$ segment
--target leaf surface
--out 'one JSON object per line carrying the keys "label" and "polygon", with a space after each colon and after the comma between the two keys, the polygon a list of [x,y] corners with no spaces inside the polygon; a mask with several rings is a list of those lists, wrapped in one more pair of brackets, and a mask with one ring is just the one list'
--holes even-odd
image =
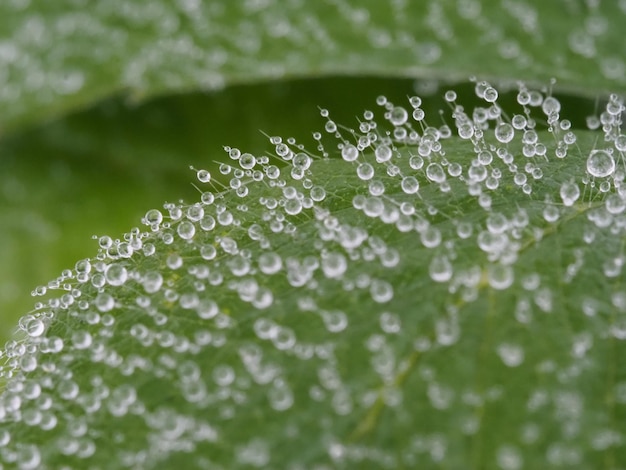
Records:
{"label": "leaf surface", "polygon": [[561,0],[533,4],[513,1],[437,0],[413,2],[399,1],[356,2],[348,1],[274,1],[222,0],[209,2],[146,0],[131,2],[114,0],[87,7],[83,1],[63,0],[51,3],[10,0],[0,4],[0,29],[4,38],[0,44],[0,124],[6,131],[47,119],[122,93],[141,100],[157,95],[199,90],[218,90],[228,85],[289,78],[345,75],[426,78],[450,81],[466,80],[469,75],[505,80],[524,80],[542,84],[555,77],[560,87],[595,97],[597,93],[626,91],[626,67],[621,47],[626,8],[624,1],[583,3]]}
{"label": "leaf surface", "polygon": [[[18,461],[23,468],[70,466],[124,467],[309,468],[317,464],[335,467],[422,468],[615,468],[625,459],[626,375],[618,360],[626,353],[626,298],[623,287],[624,140],[617,117],[605,132],[571,132],[547,97],[543,111],[526,104],[517,115],[550,121],[550,130],[536,131],[530,119],[509,137],[500,117],[478,123],[456,109],[453,129],[434,125],[439,116],[423,118],[412,107],[383,102],[384,120],[365,114],[358,130],[340,127],[329,116],[318,148],[308,151],[292,139],[273,138],[266,155],[227,148],[231,165],[228,191],[218,191],[205,182],[200,203],[174,204],[145,214],[146,231],[132,231],[122,240],[101,239],[101,253],[58,280],[68,291],[20,322],[24,338],[6,345],[0,457],[8,464]],[[492,91],[480,83],[476,89],[487,98]],[[199,171],[199,185],[210,176]]]}

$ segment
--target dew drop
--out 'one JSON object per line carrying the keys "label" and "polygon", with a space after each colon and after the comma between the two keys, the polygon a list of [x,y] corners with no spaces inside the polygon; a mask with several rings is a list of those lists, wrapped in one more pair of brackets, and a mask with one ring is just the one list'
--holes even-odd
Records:
{"label": "dew drop", "polygon": [[386,333],[391,334],[396,334],[400,332],[401,328],[401,324],[400,317],[394,313],[388,312],[384,312],[380,314],[379,321],[381,329]]}
{"label": "dew drop", "polygon": [[43,321],[34,317],[26,326],[26,330],[27,334],[31,337],[38,337],[42,335],[45,329],[45,325]]}
{"label": "dew drop", "polygon": [[322,311],[321,314],[325,325],[329,332],[333,333],[337,333],[343,331],[347,327],[348,323],[348,318],[346,314],[342,311],[336,310],[331,311]]}
{"label": "dew drop", "polygon": [[311,163],[311,159],[306,153],[300,152],[293,157],[292,163],[295,169],[302,170],[302,171],[306,170],[310,167]]}
{"label": "dew drop", "polygon": [[163,277],[158,271],[148,272],[148,273],[144,275],[142,281],[144,289],[147,293],[155,293],[159,291],[163,283]]}
{"label": "dew drop", "polygon": [[327,278],[332,278],[336,279],[341,277],[345,272],[348,266],[346,258],[342,254],[338,253],[330,253],[322,258],[321,262],[321,266],[324,273]]}
{"label": "dew drop", "polygon": [[443,169],[440,164],[436,163],[430,163],[426,169],[427,178],[436,183],[443,183],[446,179],[446,175]]}
{"label": "dew drop", "polygon": [[524,360],[524,351],[521,346],[507,343],[503,343],[498,346],[497,349],[498,354],[505,365],[509,367],[516,367],[522,364]]}
{"label": "dew drop", "polygon": [[418,107],[417,109],[416,107],[412,113],[412,116],[415,121],[419,122],[423,120],[425,116],[425,114],[424,110]]}
{"label": "dew drop", "polygon": [[572,206],[578,199],[580,195],[580,190],[577,184],[571,181],[562,183],[560,190],[560,196],[565,206]]}
{"label": "dew drop", "polygon": [[406,123],[408,119],[408,114],[406,110],[401,107],[395,107],[390,113],[389,118],[390,122],[395,126],[400,126]]}
{"label": "dew drop", "polygon": [[388,282],[380,280],[373,280],[370,286],[370,293],[374,301],[380,303],[385,303],[391,300],[394,294],[392,286]]}
{"label": "dew drop", "polygon": [[543,111],[547,115],[558,114],[561,108],[561,104],[556,98],[552,97],[547,97],[543,102],[541,106]]}
{"label": "dew drop", "polygon": [[249,153],[245,153],[240,156],[239,161],[241,168],[248,170],[253,168],[256,164],[256,157],[253,155]]}
{"label": "dew drop", "polygon": [[626,208],[626,201],[618,194],[612,194],[607,197],[605,205],[607,210],[610,214],[617,215],[622,213]]}
{"label": "dew drop", "polygon": [[206,170],[198,170],[197,173],[197,178],[200,182],[205,183],[206,183],[210,182],[211,178],[211,173]]}
{"label": "dew drop", "polygon": [[192,239],[195,234],[195,225],[191,222],[186,220],[179,223],[177,228],[177,232],[180,237],[186,240]]}
{"label": "dew drop", "polygon": [[326,192],[324,188],[321,186],[313,186],[310,190],[310,195],[311,199],[315,202],[320,202],[324,200],[326,196]]}
{"label": "dew drop", "polygon": [[488,102],[493,103],[497,100],[498,96],[498,92],[495,88],[491,87],[487,87],[484,91],[483,98]]}
{"label": "dew drop", "polygon": [[409,163],[410,167],[415,170],[419,170],[423,167],[424,163],[423,159],[420,155],[415,155],[410,157]]}
{"label": "dew drop", "polygon": [[359,154],[359,151],[354,145],[348,144],[342,148],[341,153],[342,157],[345,161],[350,162],[354,161],[358,158]]}
{"label": "dew drop", "polygon": [[375,153],[375,157],[377,162],[381,163],[386,162],[390,160],[393,154],[391,149],[386,145],[381,145],[376,148]]}
{"label": "dew drop", "polygon": [[419,189],[419,182],[415,177],[411,176],[407,176],[402,179],[401,184],[401,188],[404,193],[409,194],[415,194]]}
{"label": "dew drop", "polygon": [[431,278],[436,282],[445,282],[449,281],[452,277],[453,269],[452,265],[446,256],[435,256],[429,266],[429,273]]}
{"label": "dew drop", "polygon": [[115,305],[115,301],[111,295],[103,292],[96,296],[94,303],[97,309],[101,312],[107,312],[113,309]]}
{"label": "dew drop", "polygon": [[498,124],[495,130],[495,135],[497,140],[502,143],[508,143],[512,141],[514,137],[514,129],[512,125],[507,123],[502,123]]}
{"label": "dew drop", "polygon": [[73,333],[71,337],[73,344],[76,349],[85,349],[91,346],[93,340],[91,334],[86,331],[82,330]]}
{"label": "dew drop", "polygon": [[290,215],[295,215],[299,214],[302,210],[302,203],[299,199],[295,198],[294,199],[290,199],[286,201],[284,208],[286,213]]}
{"label": "dew drop", "polygon": [[590,154],[587,160],[587,171],[591,176],[600,178],[610,176],[615,170],[615,162],[611,154],[604,150],[593,150]]}
{"label": "dew drop", "polygon": [[272,275],[279,271],[282,267],[282,261],[281,257],[277,254],[273,252],[264,252],[259,256],[258,261],[259,269],[265,274]]}
{"label": "dew drop", "polygon": [[374,175],[374,169],[371,164],[367,163],[361,163],[357,168],[357,175],[361,180],[366,181],[371,179]]}
{"label": "dew drop", "polygon": [[147,224],[152,225],[158,225],[162,222],[163,218],[163,217],[162,213],[158,210],[156,209],[152,209],[148,211],[147,212],[144,217]]}
{"label": "dew drop", "polygon": [[509,223],[507,219],[503,214],[499,213],[493,213],[488,216],[486,223],[487,228],[490,233],[495,234],[500,234],[506,231],[509,227]]}
{"label": "dew drop", "polygon": [[126,281],[128,277],[127,271],[125,267],[119,264],[112,264],[107,267],[105,273],[105,277],[108,283],[113,286],[119,286],[123,285]]}
{"label": "dew drop", "polygon": [[489,267],[488,272],[488,280],[489,284],[493,289],[500,290],[506,289],[512,285],[514,279],[514,275],[512,267],[507,265],[499,264],[494,264]]}

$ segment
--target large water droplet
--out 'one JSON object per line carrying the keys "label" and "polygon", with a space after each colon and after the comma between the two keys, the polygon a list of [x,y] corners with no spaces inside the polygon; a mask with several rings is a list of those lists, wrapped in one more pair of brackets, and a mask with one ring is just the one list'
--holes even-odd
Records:
{"label": "large water droplet", "polygon": [[401,184],[402,191],[407,194],[412,194],[416,193],[419,189],[419,182],[415,177],[411,176],[407,176],[402,179]]}
{"label": "large water droplet", "polygon": [[427,167],[426,172],[427,178],[436,183],[441,183],[446,180],[446,175],[443,169],[440,164],[436,163],[430,163]]}
{"label": "large water droplet", "polygon": [[590,154],[587,160],[587,172],[594,177],[598,177],[600,178],[610,176],[615,170],[615,162],[611,154],[604,150],[593,150]]}
{"label": "large water droplet", "polygon": [[45,326],[44,322],[39,319],[35,318],[30,321],[26,327],[27,334],[31,337],[36,337],[40,336],[44,332]]}
{"label": "large water droplet", "polygon": [[177,232],[182,239],[188,240],[194,237],[195,231],[195,226],[192,222],[188,221],[182,221],[177,228]]}
{"label": "large water droplet", "polygon": [[163,219],[163,215],[162,214],[159,210],[155,209],[150,209],[145,215],[145,220],[147,224],[152,225],[157,225],[161,223]]}
{"label": "large water droplet", "polygon": [[105,273],[105,277],[108,283],[113,286],[121,286],[126,282],[128,275],[127,271],[125,267],[119,264],[110,264],[106,269]]}
{"label": "large water droplet", "polygon": [[514,136],[514,129],[512,125],[507,123],[502,123],[498,124],[495,130],[495,135],[497,140],[502,143],[510,143]]}
{"label": "large water droplet", "polygon": [[346,161],[350,162],[354,161],[358,158],[359,154],[359,151],[354,145],[348,144],[343,147],[341,152],[342,158]]}

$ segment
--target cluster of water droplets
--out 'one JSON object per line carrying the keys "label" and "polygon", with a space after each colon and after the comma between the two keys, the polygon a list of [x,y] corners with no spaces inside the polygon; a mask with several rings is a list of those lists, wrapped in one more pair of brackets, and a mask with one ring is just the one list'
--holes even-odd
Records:
{"label": "cluster of water droplets", "polygon": [[[157,467],[177,464],[241,468],[375,465],[382,468],[438,464],[452,467],[470,457],[456,447],[466,438],[482,461],[506,470],[534,466],[523,457],[538,454],[553,467],[584,465],[588,449],[623,455],[626,436],[613,421],[592,418],[608,407],[602,398],[583,396],[579,384],[602,376],[607,355],[602,341],[623,352],[626,335],[626,298],[621,291],[626,200],[624,187],[626,138],[622,132],[623,100],[612,94],[595,133],[575,132],[554,95],[518,85],[517,109],[502,111],[497,88],[476,80],[475,94],[485,104],[466,110],[453,90],[443,96],[450,112],[427,116],[417,95],[398,105],[381,96],[375,101],[381,111],[363,113],[356,129],[337,125],[323,109],[324,131],[314,135],[319,147],[312,152],[292,138],[270,137],[267,154],[253,154],[228,146],[219,181],[205,170],[195,170],[201,193],[196,204],[171,203],[145,212],[143,229],[133,229],[120,240],[97,236],[99,252],[33,293],[44,298],[20,321],[18,334],[4,348],[1,375],[6,385],[0,400],[0,463],[25,469],[49,467]],[[602,392],[612,395],[611,410],[623,413],[626,402],[626,377],[616,372]]]}

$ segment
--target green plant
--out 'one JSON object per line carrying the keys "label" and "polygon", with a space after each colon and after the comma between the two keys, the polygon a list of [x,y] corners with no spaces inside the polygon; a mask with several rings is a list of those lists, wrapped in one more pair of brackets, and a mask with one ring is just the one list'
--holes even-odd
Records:
{"label": "green plant", "polygon": [[[6,129],[33,122],[38,115],[53,116],[130,86],[134,98],[245,81],[324,73],[418,75],[441,78],[481,75],[469,84],[451,85],[428,99],[433,81],[419,82],[409,97],[379,96],[354,126],[334,116],[354,109],[320,110],[322,130],[307,144],[269,129],[264,147],[247,148],[233,140],[221,162],[208,170],[195,169],[199,198],[145,211],[143,229],[133,229],[118,239],[98,236],[99,252],[34,292],[44,299],[25,317],[4,351],[4,391],[0,401],[0,462],[20,468],[469,468],[619,468],[626,459],[626,373],[619,361],[626,351],[626,295],[623,282],[626,139],[622,129],[624,104],[618,93],[625,89],[624,61],[615,49],[626,4],[547,2],[536,8],[522,2],[391,2],[365,8],[339,2],[303,2],[216,2],[106,3],[87,16],[72,2],[40,12],[58,31],[96,36],[98,48],[58,54],[70,58],[46,63],[47,80],[13,94],[4,90]],[[149,167],[171,168],[170,157],[194,150],[187,138],[203,132],[156,136],[157,146],[148,144],[133,111],[119,112],[119,101],[110,101],[98,108],[35,131],[36,140],[16,133],[5,145],[17,152],[51,146],[60,135],[66,152],[116,141],[115,132],[100,132],[107,111],[135,133],[129,150],[156,156]],[[148,103],[144,115],[188,114],[190,127],[198,115],[195,95]],[[15,1],[3,5],[13,20],[37,21]],[[583,98],[555,96],[558,89],[606,100],[597,110]],[[102,58],[122,62],[124,73],[99,65]],[[234,128],[255,105],[244,99]],[[133,185],[149,172],[140,164]],[[506,80],[545,81],[541,87]],[[113,19],[129,23],[107,31]],[[61,36],[54,49],[72,46]],[[423,17],[424,31],[410,20]],[[20,74],[5,79],[15,88]]]}

